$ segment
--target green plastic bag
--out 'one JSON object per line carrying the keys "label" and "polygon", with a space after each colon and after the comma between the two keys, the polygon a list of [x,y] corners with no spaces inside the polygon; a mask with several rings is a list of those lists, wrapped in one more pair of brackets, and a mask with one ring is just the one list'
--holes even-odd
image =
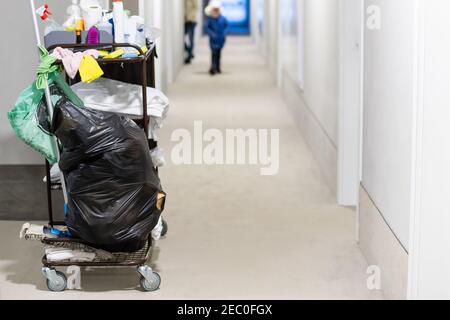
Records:
{"label": "green plastic bag", "polygon": [[[32,148],[39,152],[52,164],[57,162],[57,159],[53,136],[50,132],[50,125],[48,121],[48,115],[46,107],[45,90],[36,88],[36,81],[23,91],[22,91],[12,110],[8,112],[8,119],[17,136]],[[77,97],[68,84],[63,79],[58,72],[53,72],[48,75],[48,81],[51,93],[51,99],[54,105],[62,98],[66,98],[79,107],[83,107],[83,103],[81,99]]]}

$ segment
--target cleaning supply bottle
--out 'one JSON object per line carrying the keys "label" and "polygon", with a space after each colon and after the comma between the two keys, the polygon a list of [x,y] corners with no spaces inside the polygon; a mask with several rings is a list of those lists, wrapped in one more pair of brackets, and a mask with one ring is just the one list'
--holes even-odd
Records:
{"label": "cleaning supply bottle", "polygon": [[81,13],[81,9],[79,5],[78,4],[78,0],[72,0],[72,5],[69,6],[66,11],[68,18],[66,21],[63,25],[66,31],[74,31],[76,28],[77,21],[82,18]]}
{"label": "cleaning supply bottle", "polygon": [[76,22],[75,29],[76,33],[77,41],[78,44],[82,43],[81,35],[83,30],[85,29],[84,24],[84,19],[82,18],[78,18]]}
{"label": "cleaning supply bottle", "polygon": [[102,8],[98,0],[81,0],[80,2],[80,6],[82,10],[82,15],[84,20],[85,26],[85,30],[89,30],[91,27],[96,26],[100,21],[101,23],[102,15]]}
{"label": "cleaning supply bottle", "polygon": [[124,38],[126,43],[135,44],[136,40],[137,30],[137,25],[136,20],[130,18],[126,18],[125,23],[125,33]]}
{"label": "cleaning supply bottle", "polygon": [[127,26],[127,30],[128,38],[125,39],[127,43],[135,44],[141,47],[145,45],[145,21],[142,17],[138,16],[131,16],[128,20]]}
{"label": "cleaning supply bottle", "polygon": [[107,11],[103,11],[102,16],[102,20],[98,25],[97,23],[97,27],[99,31],[103,31],[113,35],[113,27],[111,23],[110,22],[109,23],[110,15]]}
{"label": "cleaning supply bottle", "polygon": [[124,43],[125,39],[124,40],[125,28],[125,16],[123,2],[122,0],[113,0],[113,10],[114,32],[114,39],[116,43]]}
{"label": "cleaning supply bottle", "polygon": [[52,14],[49,9],[49,6],[46,4],[36,9],[36,14],[40,17],[42,21],[44,21],[46,25],[44,31],[44,35],[48,35],[50,32],[55,31],[62,31],[65,29],[52,18],[51,17]]}
{"label": "cleaning supply bottle", "polygon": [[142,17],[138,16],[132,16],[131,18],[135,20],[136,21],[137,29],[136,40],[136,44],[141,47],[145,46],[146,44],[145,24],[145,20]]}
{"label": "cleaning supply bottle", "polygon": [[90,28],[87,35],[87,44],[94,45],[99,44],[100,42],[100,32],[98,28],[94,26]]}

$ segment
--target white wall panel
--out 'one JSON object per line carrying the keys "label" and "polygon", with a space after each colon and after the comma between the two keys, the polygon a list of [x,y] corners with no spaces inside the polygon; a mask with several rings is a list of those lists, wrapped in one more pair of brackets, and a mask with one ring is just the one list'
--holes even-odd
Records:
{"label": "white wall panel", "polygon": [[381,28],[377,30],[365,30],[364,101],[363,147],[363,185],[389,225],[402,244],[407,248],[409,241],[409,226],[411,194],[410,189],[411,184],[413,107],[415,92],[414,73],[416,61],[415,56],[415,22],[414,0],[366,0],[366,7],[375,5],[381,9]]}

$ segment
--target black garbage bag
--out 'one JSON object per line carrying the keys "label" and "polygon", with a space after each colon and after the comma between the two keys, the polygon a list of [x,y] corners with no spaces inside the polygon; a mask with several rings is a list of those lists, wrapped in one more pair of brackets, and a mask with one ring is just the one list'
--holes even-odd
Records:
{"label": "black garbage bag", "polygon": [[59,165],[65,176],[69,200],[66,221],[69,230],[74,237],[79,238],[94,247],[113,252],[135,252],[144,247],[151,232],[157,224],[164,207],[165,197],[157,174],[153,166],[144,131],[128,118],[111,113],[97,111],[87,108],[79,108],[66,99],[59,101],[55,107],[53,123],[53,131],[61,142],[63,149]]}

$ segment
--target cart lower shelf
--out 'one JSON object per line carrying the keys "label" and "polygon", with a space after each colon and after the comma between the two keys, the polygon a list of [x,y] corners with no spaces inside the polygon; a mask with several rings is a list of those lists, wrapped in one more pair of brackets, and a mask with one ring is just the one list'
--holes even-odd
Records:
{"label": "cart lower shelf", "polygon": [[[104,259],[97,257],[91,261],[76,261],[70,260],[54,261],[50,261],[44,256],[42,260],[43,265],[47,267],[63,267],[74,266],[74,265],[82,267],[129,267],[142,265],[147,262],[151,255],[151,240],[149,240],[144,248],[136,252],[130,253],[111,253],[111,258]],[[86,248],[89,252],[91,248],[82,243],[72,239],[45,239],[44,244],[59,247],[65,247],[74,250],[86,251]],[[93,247],[92,250],[96,250]]]}
{"label": "cart lower shelf", "polygon": [[[54,261],[49,261],[45,255],[42,259],[43,268],[42,273],[46,279],[46,283],[49,290],[55,292],[61,292],[66,290],[67,286],[67,278],[63,272],[55,270],[58,267],[68,267],[72,266],[85,267],[136,267],[139,277],[140,286],[143,291],[152,292],[159,289],[161,282],[161,278],[159,274],[153,271],[151,267],[147,265],[152,253],[152,240],[150,238],[144,247],[139,251],[131,253],[107,253],[108,258],[103,258],[97,255],[95,259],[91,261],[74,261],[70,260]],[[99,250],[95,249],[76,239],[66,238],[48,238],[41,241],[46,245],[64,248],[69,248],[73,250],[88,251],[94,252]],[[167,222],[163,220],[163,229],[162,236],[166,235],[168,228]]]}

